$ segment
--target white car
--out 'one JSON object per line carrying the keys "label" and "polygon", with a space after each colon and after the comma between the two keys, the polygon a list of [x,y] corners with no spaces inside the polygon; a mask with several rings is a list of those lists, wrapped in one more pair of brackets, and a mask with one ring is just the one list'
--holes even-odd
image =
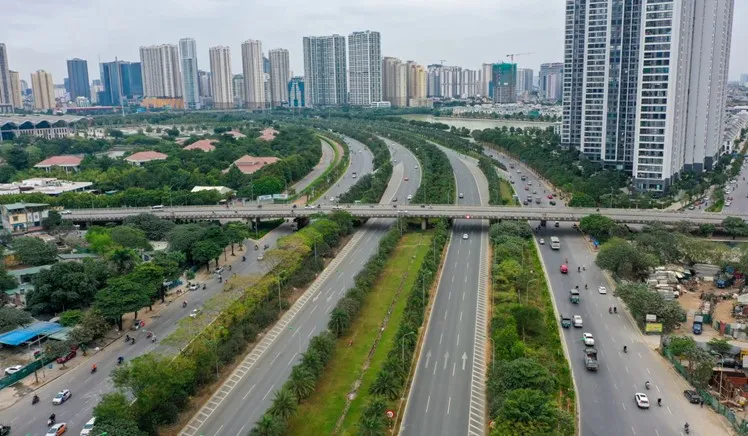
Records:
{"label": "white car", "polygon": [[539,241],[540,246],[541,245],[544,245],[545,243],[545,241],[542,237]]}
{"label": "white car", "polygon": [[214,271],[214,274],[218,275],[222,274],[222,273],[224,270],[224,268],[222,267],[220,267]]}
{"label": "white car", "polygon": [[96,418],[92,417],[84,426],[82,430],[81,431],[80,436],[86,436],[90,435],[94,427]]}
{"label": "white car", "polygon": [[16,373],[20,371],[23,367],[22,365],[17,365],[6,368],[4,371],[5,375],[11,375]]}
{"label": "white car", "polygon": [[583,340],[585,345],[588,346],[593,346],[595,345],[595,341],[593,335],[590,333],[584,333],[583,336]]}
{"label": "white car", "polygon": [[192,291],[196,291],[199,287],[200,286],[196,283],[192,283],[189,287],[189,290]]}
{"label": "white car", "polygon": [[579,315],[574,315],[573,319],[573,323],[574,327],[578,328],[582,328],[583,326],[583,321],[581,316]]}
{"label": "white car", "polygon": [[599,286],[598,290],[599,294],[607,294],[607,290],[605,286]]}
{"label": "white car", "polygon": [[638,407],[641,408],[647,409],[651,406],[650,405],[647,395],[643,393],[636,393],[635,396],[635,400]]}
{"label": "white car", "polygon": [[59,213],[62,215],[67,215],[72,214],[72,211],[70,210],[64,210]]}
{"label": "white car", "polygon": [[725,204],[725,206],[729,206],[727,207],[731,206],[731,201],[726,201]]}
{"label": "white car", "polygon": [[459,198],[464,198],[464,195],[461,191],[459,194]]}
{"label": "white car", "polygon": [[417,164],[416,166],[415,164],[414,169],[418,169],[419,168]]}
{"label": "white car", "polygon": [[192,318],[196,318],[201,312],[201,309],[197,308],[195,308],[190,314],[189,316]]}
{"label": "white car", "polygon": [[264,254],[260,254],[257,258],[258,261],[260,261],[264,260]]}
{"label": "white car", "polygon": [[463,240],[467,240],[468,238],[468,234],[466,233],[464,234],[463,234],[462,238]]}
{"label": "white car", "polygon": [[71,397],[71,392],[67,389],[65,389],[57,393],[57,395],[53,398],[52,403],[55,405],[59,405],[61,404]]}
{"label": "white car", "polygon": [[407,200],[412,200],[412,195],[409,194],[407,197]]}

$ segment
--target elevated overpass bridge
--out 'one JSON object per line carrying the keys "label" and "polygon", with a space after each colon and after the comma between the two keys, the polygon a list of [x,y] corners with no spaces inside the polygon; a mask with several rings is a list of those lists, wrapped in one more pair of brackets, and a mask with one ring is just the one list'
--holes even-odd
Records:
{"label": "elevated overpass bridge", "polygon": [[[128,217],[146,213],[167,219],[194,220],[247,220],[308,217],[317,214],[326,214],[339,210],[343,210],[356,217],[367,218],[383,217],[392,218],[403,216],[417,218],[490,219],[569,221],[577,221],[581,218],[596,213],[606,216],[619,223],[630,224],[651,224],[656,223],[671,224],[686,221],[694,225],[707,224],[720,225],[727,215],[706,212],[629,209],[549,207],[537,208],[525,207],[444,205],[422,205],[401,203],[389,205],[368,204],[321,205],[311,208],[300,206],[270,204],[245,206],[173,206],[156,209],[152,208],[133,208],[77,209],[66,211],[62,218],[82,223],[121,221]],[[731,215],[748,221],[748,214]]]}

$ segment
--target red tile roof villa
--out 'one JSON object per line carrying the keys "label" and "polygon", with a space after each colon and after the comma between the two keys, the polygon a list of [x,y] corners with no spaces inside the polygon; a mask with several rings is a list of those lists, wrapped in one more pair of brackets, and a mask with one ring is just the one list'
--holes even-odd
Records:
{"label": "red tile roof villa", "polygon": [[215,150],[214,141],[206,139],[202,139],[184,147],[183,146],[183,150],[200,150],[204,152],[209,152]]}
{"label": "red tile roof villa", "polygon": [[44,169],[48,172],[54,167],[61,167],[67,171],[71,170],[76,171],[83,159],[83,156],[65,155],[58,156],[54,156],[46,159],[34,165],[35,168],[39,168]]}
{"label": "red tile roof villa", "polygon": [[164,160],[168,158],[168,155],[161,153],[153,151],[145,151],[143,152],[139,152],[125,158],[125,162],[126,161],[135,165],[140,165],[144,163],[156,160]]}
{"label": "red tile roof villa", "polygon": [[[251,174],[259,170],[265,166],[278,162],[280,159],[276,157],[254,157],[249,155],[245,155],[235,161],[232,165],[237,167],[243,174]],[[224,170],[226,173],[229,169]]]}
{"label": "red tile roof villa", "polygon": [[272,141],[276,137],[279,132],[276,130],[272,128],[266,128],[261,132],[261,136],[258,138],[267,141]]}

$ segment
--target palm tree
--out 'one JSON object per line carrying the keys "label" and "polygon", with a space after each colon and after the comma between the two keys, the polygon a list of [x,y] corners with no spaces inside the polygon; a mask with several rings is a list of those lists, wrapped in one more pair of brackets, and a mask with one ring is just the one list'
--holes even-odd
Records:
{"label": "palm tree", "polygon": [[295,413],[297,406],[297,401],[295,395],[288,388],[283,388],[275,392],[273,403],[269,410],[270,414],[285,421],[291,417]]}
{"label": "palm tree", "polygon": [[122,275],[127,274],[132,271],[135,266],[137,262],[137,254],[134,250],[127,248],[120,248],[122,249],[117,249],[111,254],[110,260],[114,265],[117,272]]}
{"label": "palm tree", "polygon": [[310,395],[314,390],[316,382],[314,375],[300,365],[296,365],[292,370],[289,381],[289,388],[297,398],[299,403]]}
{"label": "palm tree", "polygon": [[371,394],[381,395],[391,400],[397,399],[399,395],[398,383],[394,374],[389,371],[382,371],[378,373],[376,378],[369,390]]}
{"label": "palm tree", "polygon": [[373,416],[364,416],[362,415],[358,423],[359,435],[364,436],[380,436],[385,434],[385,426],[384,422],[383,417]]}
{"label": "palm tree", "polygon": [[272,415],[265,413],[260,420],[255,423],[255,426],[250,433],[250,436],[280,436],[285,432],[284,426],[282,421]]}
{"label": "palm tree", "polygon": [[336,308],[331,313],[329,322],[328,327],[331,331],[335,332],[336,336],[340,337],[345,330],[349,327],[350,321],[349,315],[344,311],[340,309]]}

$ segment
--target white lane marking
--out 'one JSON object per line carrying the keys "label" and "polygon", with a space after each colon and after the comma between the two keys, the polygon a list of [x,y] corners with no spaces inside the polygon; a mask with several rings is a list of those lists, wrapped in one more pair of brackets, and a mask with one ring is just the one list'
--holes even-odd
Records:
{"label": "white lane marking", "polygon": [[237,436],[243,435],[244,433],[243,431],[246,425],[244,425],[244,427],[243,425],[237,434]]}
{"label": "white lane marking", "polygon": [[649,369],[647,368],[645,368],[647,373],[651,376],[651,373]]}
{"label": "white lane marking", "polygon": [[289,366],[293,363],[298,353],[294,353],[294,354],[290,360],[289,359],[288,366]]}
{"label": "white lane marking", "polygon": [[455,277],[455,275],[453,275],[451,281],[453,283],[454,283]]}
{"label": "white lane marking", "polygon": [[448,400],[447,416],[448,414],[449,416],[451,405],[451,395]]}
{"label": "white lane marking", "polygon": [[262,400],[264,401],[270,393],[274,387],[274,384],[272,385],[271,386],[263,397]]}
{"label": "white lane marking", "polygon": [[465,291],[463,291],[462,298],[463,302],[465,299]]}
{"label": "white lane marking", "polygon": [[441,334],[440,335],[439,344],[441,345],[443,337],[443,333]]}
{"label": "white lane marking", "polygon": [[462,319],[463,313],[461,310],[459,320],[460,322]]}
{"label": "white lane marking", "polygon": [[270,364],[272,367],[272,365],[279,356],[280,356],[281,352],[278,352],[276,356],[272,360]]}
{"label": "white lane marking", "polygon": [[626,407],[624,403],[621,403],[622,407],[624,410],[625,412],[626,408]]}
{"label": "white lane marking", "polygon": [[632,430],[632,432],[635,436],[636,434],[636,432],[633,426],[631,428]]}
{"label": "white lane marking", "polygon": [[225,425],[221,425],[217,431],[216,432],[214,436],[219,434],[221,430],[224,426]]}
{"label": "white lane marking", "polygon": [[428,413],[428,411],[430,403],[430,394],[427,400],[427,403],[425,412]]}
{"label": "white lane marking", "polygon": [[310,315],[314,313],[313,312],[317,309],[318,305],[315,305],[310,312]]}
{"label": "white lane marking", "polygon": [[453,365],[452,375],[454,378],[456,367],[456,362],[454,362]]}
{"label": "white lane marking", "polygon": [[672,412],[670,408],[668,407],[670,406],[666,406],[667,409],[670,414],[672,414]]}
{"label": "white lane marking", "polygon": [[467,279],[468,279],[467,275],[465,275],[464,280],[465,283],[467,283]]}
{"label": "white lane marking", "polygon": [[445,320],[447,319],[448,309],[445,309],[444,320]]}
{"label": "white lane marking", "polygon": [[451,300],[451,293],[452,293],[450,289],[448,296],[448,300]]}
{"label": "white lane marking", "polygon": [[247,400],[246,399],[250,394],[256,385],[257,384],[255,384],[251,386],[247,393],[243,396],[243,400]]}
{"label": "white lane marking", "polygon": [[314,328],[312,328],[309,333],[307,337],[308,338],[312,337],[311,336],[314,332]]}

